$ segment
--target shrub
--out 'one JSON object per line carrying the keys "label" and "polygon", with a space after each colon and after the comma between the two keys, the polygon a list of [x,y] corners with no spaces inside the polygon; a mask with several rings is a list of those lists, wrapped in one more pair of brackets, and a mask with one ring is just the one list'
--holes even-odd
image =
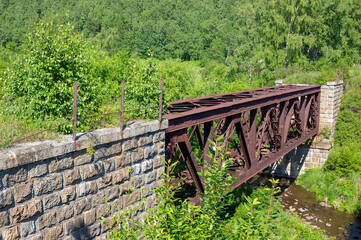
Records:
{"label": "shrub", "polygon": [[287,212],[283,211],[283,207],[278,199],[273,195],[278,193],[279,189],[277,186],[279,180],[271,180],[272,187],[258,188],[252,191],[247,195],[243,193],[243,200],[236,210],[235,214],[228,222],[224,229],[224,233],[227,239],[325,239],[320,230],[313,230],[312,227],[303,222],[297,215],[293,215]]}
{"label": "shrub", "polygon": [[5,86],[5,96],[11,100],[12,104],[7,109],[7,113],[16,113],[24,116],[25,111],[26,116],[34,119],[57,118],[70,118],[73,106],[73,86],[74,82],[78,82],[79,86],[78,91],[78,116],[83,116],[93,112],[96,112],[99,106],[96,89],[96,81],[89,74],[90,65],[85,53],[86,45],[80,36],[74,33],[73,28],[70,24],[58,25],[52,20],[49,22],[41,22],[36,25],[35,30],[28,34],[24,47],[27,53],[24,57],[11,66],[4,76]]}

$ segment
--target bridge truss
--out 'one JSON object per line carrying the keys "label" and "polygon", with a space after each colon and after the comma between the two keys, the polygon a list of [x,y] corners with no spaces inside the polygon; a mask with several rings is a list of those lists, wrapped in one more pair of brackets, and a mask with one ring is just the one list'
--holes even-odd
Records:
{"label": "bridge truss", "polygon": [[[230,154],[232,161],[229,173],[238,180],[232,184],[232,189],[237,187],[295,148],[314,136],[318,133],[320,101],[320,85],[308,86],[282,85],[284,86],[263,88],[197,98],[191,98],[169,103],[169,113],[164,116],[169,122],[169,126],[166,132],[166,160],[179,162],[170,171],[175,173],[172,183],[180,182],[183,191],[178,193],[183,195],[196,189],[198,193],[204,192],[203,181],[199,173],[204,170],[203,166],[209,161],[208,152],[210,144],[209,138],[214,141],[212,133],[217,137],[221,135],[225,136],[225,141],[221,143]],[[192,201],[199,202],[199,193]]]}

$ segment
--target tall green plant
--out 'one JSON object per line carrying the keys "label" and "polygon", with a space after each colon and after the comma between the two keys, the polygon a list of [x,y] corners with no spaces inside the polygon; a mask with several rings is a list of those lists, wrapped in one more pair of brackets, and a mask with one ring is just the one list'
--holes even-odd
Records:
{"label": "tall green plant", "polygon": [[121,210],[115,219],[119,222],[111,232],[111,239],[122,239],[126,236],[127,239],[136,239],[140,238],[145,239],[217,239],[222,238],[223,234],[222,229],[224,225],[224,210],[227,203],[227,193],[233,180],[227,174],[227,166],[230,160],[226,160],[225,164],[221,165],[221,161],[228,156],[224,151],[224,146],[220,146],[223,137],[218,137],[215,141],[211,141],[211,145],[209,155],[211,159],[206,171],[200,174],[204,177],[205,192],[200,206],[189,205],[186,200],[182,201],[174,197],[175,191],[173,189],[179,187],[179,184],[175,186],[171,184],[171,174],[169,171],[176,163],[166,162],[164,166],[167,170],[163,175],[163,182],[155,191],[155,208],[147,210],[148,215],[137,222],[128,220],[135,215],[131,207]]}
{"label": "tall green plant", "polygon": [[85,51],[87,47],[81,36],[74,33],[73,27],[69,24],[59,25],[52,20],[48,22],[41,22],[37,24],[32,32],[28,34],[24,47],[27,53],[24,57],[12,65],[1,80],[5,82],[5,97],[10,99],[12,103],[7,109],[7,113],[16,113],[23,116],[24,111],[28,117],[35,119],[58,118],[71,118],[73,103],[73,86],[74,82],[78,82],[79,86],[78,91],[78,116],[83,116],[93,112],[97,111],[99,104],[96,88],[96,81],[88,74],[90,67]]}

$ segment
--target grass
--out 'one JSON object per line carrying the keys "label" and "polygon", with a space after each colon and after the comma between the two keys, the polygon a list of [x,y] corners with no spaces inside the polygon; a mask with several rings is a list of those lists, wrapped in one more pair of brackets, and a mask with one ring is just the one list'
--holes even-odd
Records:
{"label": "grass", "polygon": [[285,79],[284,78],[284,83],[297,84],[295,83],[304,84],[316,84],[323,85],[327,83],[329,81],[335,81],[335,68],[331,70],[316,71],[310,72],[302,72],[294,74],[293,74]]}
{"label": "grass", "polygon": [[305,174],[300,176],[297,182],[307,189],[316,193],[318,200],[324,201],[340,210],[350,213],[355,213],[361,217],[361,169],[360,165],[361,161],[361,66],[357,66],[348,69],[347,78],[345,79],[346,91],[343,97],[336,125],[336,130],[333,141],[335,145],[331,151],[327,161],[322,169],[308,169]]}
{"label": "grass", "polygon": [[297,181],[297,183],[309,190],[316,193],[317,199],[319,201],[323,201],[332,206],[342,211],[345,211],[350,214],[355,213],[360,216],[361,204],[361,173],[357,172],[350,173],[347,175],[341,175],[337,173],[332,171],[328,171],[321,168],[317,168],[315,169],[308,169],[305,174],[301,175]]}

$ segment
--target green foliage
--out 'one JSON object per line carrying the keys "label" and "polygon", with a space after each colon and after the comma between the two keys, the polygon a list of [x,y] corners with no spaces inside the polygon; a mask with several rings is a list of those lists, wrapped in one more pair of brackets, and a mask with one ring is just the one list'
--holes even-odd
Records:
{"label": "green foliage", "polygon": [[319,201],[324,201],[328,204],[337,207],[339,210],[348,212],[349,213],[360,213],[361,201],[361,176],[360,172],[349,172],[347,175],[343,174],[342,175],[336,171],[331,171],[319,168],[321,169],[307,169],[305,174],[301,175],[297,181],[300,184],[304,187],[313,192],[315,192]]}
{"label": "green foliage", "polygon": [[97,111],[100,102],[96,96],[96,81],[88,75],[89,67],[89,63],[84,51],[86,47],[80,36],[73,33],[73,28],[70,24],[60,25],[55,25],[53,21],[37,23],[35,30],[29,34],[25,46],[27,53],[23,58],[12,65],[1,80],[5,82],[5,98],[7,98],[13,103],[8,106],[7,113],[23,114],[23,112],[31,118],[35,119],[66,118],[70,119],[73,106],[73,86],[74,82],[78,82],[78,117],[86,115]]}
{"label": "green foliage", "polygon": [[346,91],[341,103],[340,111],[336,125],[336,130],[334,136],[334,146],[329,155],[323,169],[308,169],[305,174],[300,176],[298,182],[303,186],[309,190],[316,193],[318,200],[323,200],[339,209],[347,212],[360,214],[361,210],[361,200],[360,196],[361,184],[361,127],[361,84],[360,67],[356,66],[348,70],[345,79]]}
{"label": "green foliage", "polygon": [[272,188],[258,188],[247,194],[243,193],[242,196],[243,201],[237,208],[235,214],[228,222],[224,230],[226,239],[325,239],[321,231],[315,231],[308,225],[302,222],[297,215],[293,215],[287,212],[283,211],[283,207],[280,202],[275,196],[280,190],[277,186],[278,180],[271,179]]}
{"label": "green foliage", "polygon": [[[130,220],[134,213],[132,209],[121,210],[116,217],[117,223],[110,234],[111,239],[137,239],[141,237],[144,239],[215,239],[222,238],[222,230],[224,214],[224,209],[227,205],[227,193],[232,182],[231,178],[227,176],[227,166],[229,159],[223,166],[219,167],[223,158],[227,156],[224,152],[224,146],[218,146],[223,137],[221,137],[211,144],[210,151],[211,162],[208,169],[203,173],[205,188],[205,194],[202,199],[200,207],[196,207],[174,197],[175,192],[174,187],[170,182],[171,176],[169,172],[163,173],[164,181],[155,191],[156,195],[155,199],[156,209],[148,209],[148,215],[142,219],[139,223]],[[176,163],[170,164],[170,161],[163,166],[167,169],[171,169]]]}
{"label": "green foliage", "polygon": [[112,1],[108,0],[69,0],[49,1],[14,0],[0,2],[0,45],[13,49],[21,45],[24,36],[33,23],[57,13],[62,16],[68,14],[76,30],[101,48],[113,53],[123,49],[131,49],[133,53],[146,58],[149,50],[154,51],[159,59],[175,58],[183,60],[200,60],[206,62],[213,60],[232,66],[236,64],[251,83],[260,75],[266,79],[267,70],[274,74],[275,67],[298,65],[308,71],[319,69],[328,64],[336,64],[346,66],[360,61],[360,5],[358,1],[341,0],[337,1],[317,1],[301,0],[290,2],[285,0],[275,1],[250,0],[195,1],[145,0],[140,3],[129,0]]}
{"label": "green foliage", "polygon": [[[132,206],[121,209],[113,216],[101,218],[106,222],[116,222],[110,232],[110,239],[237,239],[286,239],[290,236],[294,236],[294,239],[324,239],[320,231],[314,231],[297,217],[283,211],[279,201],[274,196],[278,191],[276,187],[277,181],[272,181],[272,189],[260,189],[250,196],[243,193],[241,198],[247,200],[238,207],[235,216],[229,218],[226,208],[231,202],[228,193],[233,180],[227,173],[227,169],[230,159],[226,160],[229,154],[224,151],[224,146],[219,144],[224,140],[222,136],[211,142],[209,150],[210,161],[206,171],[200,173],[204,180],[205,193],[201,200],[200,206],[191,205],[174,197],[174,187],[180,187],[171,184],[171,174],[167,171],[163,173],[164,181],[155,191],[155,208],[147,208],[147,214],[138,221],[134,220],[137,211],[144,208],[144,199],[140,202],[135,202],[136,196],[134,187],[129,186],[129,190],[124,197],[126,203],[134,203]],[[163,167],[170,170],[176,163],[166,162]],[[220,163],[225,159],[224,165]]]}
{"label": "green foliage", "polygon": [[338,172],[338,173],[347,175],[348,173],[361,171],[361,144],[356,142],[352,143],[348,143],[344,145],[340,146],[335,146],[331,151],[324,167],[327,169]]}
{"label": "green foliage", "polygon": [[335,81],[335,73],[336,69],[335,68],[331,68],[327,70],[326,70],[307,72],[300,72],[287,77],[284,82],[287,83],[292,83],[297,84],[295,83],[315,84],[323,85],[325,84],[329,81]]}

